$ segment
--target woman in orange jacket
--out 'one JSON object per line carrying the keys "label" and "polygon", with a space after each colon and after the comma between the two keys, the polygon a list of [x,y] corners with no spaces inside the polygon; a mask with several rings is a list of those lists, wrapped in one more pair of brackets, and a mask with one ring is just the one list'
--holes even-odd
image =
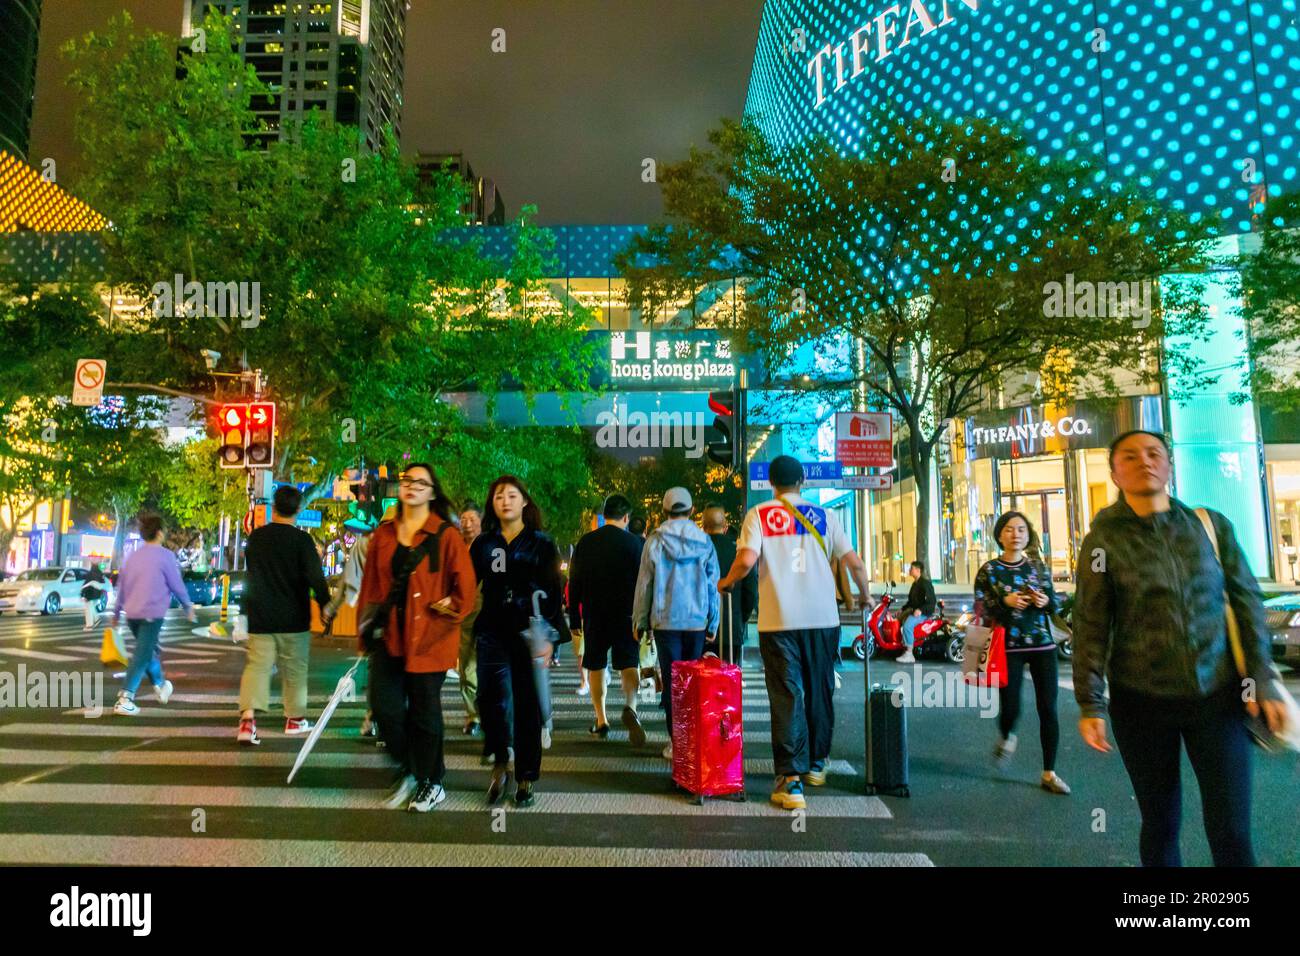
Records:
{"label": "woman in orange jacket", "polygon": [[410,464],[399,477],[399,502],[394,519],[382,522],[371,536],[358,603],[363,609],[388,602],[390,609],[382,622],[382,643],[370,653],[370,703],[388,752],[401,767],[385,805],[395,809],[406,803],[408,811],[427,812],[446,798],[442,783],[444,772],[444,723],[440,695],[447,671],[456,665],[462,619],[475,607],[476,580],[468,549],[450,521],[450,505],[430,465]]}

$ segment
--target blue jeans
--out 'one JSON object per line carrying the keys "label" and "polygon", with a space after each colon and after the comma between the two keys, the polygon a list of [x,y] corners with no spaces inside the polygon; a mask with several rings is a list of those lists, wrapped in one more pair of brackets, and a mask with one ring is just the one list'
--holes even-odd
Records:
{"label": "blue jeans", "polygon": [[155,687],[163,684],[164,676],[160,658],[160,634],[163,623],[163,619],[128,619],[127,623],[135,639],[135,644],[131,660],[125,675],[123,690],[134,696],[143,678],[147,674]]}
{"label": "blue jeans", "polygon": [[706,639],[706,631],[653,630],[663,682],[663,692],[661,698],[661,705],[664,711],[670,740],[671,741],[673,725],[672,716],[672,663],[678,661],[694,661],[703,656]]}
{"label": "blue jeans", "polygon": [[910,613],[901,623],[901,638],[907,650],[912,650],[914,645],[914,632],[916,627],[925,620],[924,616]]}

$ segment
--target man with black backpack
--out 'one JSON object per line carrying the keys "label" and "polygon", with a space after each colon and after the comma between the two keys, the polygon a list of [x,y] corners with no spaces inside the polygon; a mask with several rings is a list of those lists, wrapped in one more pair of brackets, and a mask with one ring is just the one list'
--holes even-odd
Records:
{"label": "man with black backpack", "polygon": [[857,584],[865,602],[869,602],[869,580],[866,567],[851,546],[834,513],[799,496],[804,477],[802,467],[796,459],[782,455],[772,461],[769,472],[774,498],[751,509],[745,517],[734,563],[717,587],[724,592],[742,581],[757,563],[759,570],[759,643],[771,708],[771,735],[776,779],[771,802],[791,811],[806,807],[802,783],[818,786],[825,784],[834,719],[835,664],[840,644],[840,626],[832,561],[839,559]]}
{"label": "man with black backpack", "polygon": [[272,667],[278,665],[282,677],[286,735],[306,734],[312,726],[306,716],[308,700],[307,685],[311,635],[310,600],[314,595],[326,624],[330,619],[330,594],[315,545],[308,533],[294,527],[302,496],[295,486],[282,485],[274,492],[271,523],[252,531],[246,546],[247,579],[242,607],[248,617],[249,636],[246,662],[239,691],[240,722],[236,740],[243,745],[261,744],[255,722],[256,710],[268,711]]}

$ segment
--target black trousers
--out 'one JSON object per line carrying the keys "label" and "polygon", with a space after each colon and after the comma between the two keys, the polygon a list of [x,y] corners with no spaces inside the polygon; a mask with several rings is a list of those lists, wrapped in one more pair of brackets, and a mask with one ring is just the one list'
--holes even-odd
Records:
{"label": "black trousers", "polygon": [[416,778],[441,783],[445,772],[444,749],[444,722],[440,694],[447,673],[406,673],[404,658],[390,656],[382,649],[370,655],[370,675],[369,698],[374,717],[389,754]]}
{"label": "black trousers", "polygon": [[771,712],[771,735],[775,774],[785,776],[808,773],[813,767],[823,769],[830,755],[834,721],[834,668],[838,655],[840,628],[830,628],[759,632],[759,642]]}
{"label": "black trousers", "polygon": [[1252,747],[1244,719],[1244,708],[1237,685],[1231,681],[1225,690],[1203,699],[1173,700],[1151,697],[1111,686],[1110,716],[1116,742],[1132,783],[1141,814],[1140,856],[1143,866],[1180,866],[1181,790],[1181,750],[1184,745],[1200,788],[1205,829],[1215,866],[1254,866],[1255,860],[1250,832]]}
{"label": "black trousers", "polygon": [[518,635],[503,636],[481,633],[477,639],[478,667],[478,703],[486,750],[498,764],[506,764],[513,734],[516,779],[520,781],[535,781],[539,779],[542,754],[541,741],[542,722],[531,657],[523,638]]}
{"label": "black trousers", "polygon": [[1023,679],[1026,666],[1031,672],[1040,727],[1040,739],[1044,771],[1054,771],[1060,734],[1057,712],[1058,672],[1056,648],[1046,650],[1032,651],[1011,651],[1007,653],[1007,685],[1000,689],[999,728],[1004,739],[1012,732],[1020,716]]}

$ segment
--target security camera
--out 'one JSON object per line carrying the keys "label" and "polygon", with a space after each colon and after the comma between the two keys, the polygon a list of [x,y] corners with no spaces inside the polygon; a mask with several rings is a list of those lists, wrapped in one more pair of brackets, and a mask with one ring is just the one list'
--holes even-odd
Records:
{"label": "security camera", "polygon": [[221,356],[221,353],[208,349],[202,349],[200,352],[205,362],[208,371],[214,371],[216,368]]}

